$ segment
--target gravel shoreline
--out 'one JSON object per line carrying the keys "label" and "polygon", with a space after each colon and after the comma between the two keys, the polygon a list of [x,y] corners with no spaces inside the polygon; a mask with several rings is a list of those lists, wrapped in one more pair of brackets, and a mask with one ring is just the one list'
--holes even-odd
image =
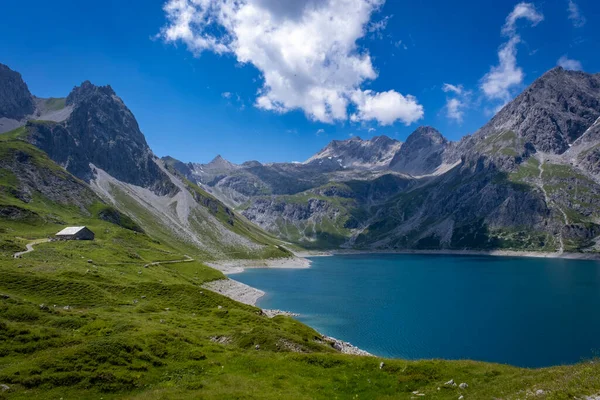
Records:
{"label": "gravel shoreline", "polygon": [[227,275],[230,275],[244,272],[245,269],[262,268],[296,269],[304,269],[309,268],[313,262],[303,257],[292,257],[288,258],[263,260],[233,260],[221,261],[205,264],[222,272]]}
{"label": "gravel shoreline", "polygon": [[314,255],[304,254],[305,257],[330,256],[338,255],[371,254],[392,254],[425,255],[463,255],[486,256],[511,257],[550,258],[566,259],[585,260],[600,260],[600,253],[551,253],[545,252],[523,251],[499,250],[487,251],[465,250],[379,250],[375,251],[365,250],[331,250],[326,253],[320,252]]}

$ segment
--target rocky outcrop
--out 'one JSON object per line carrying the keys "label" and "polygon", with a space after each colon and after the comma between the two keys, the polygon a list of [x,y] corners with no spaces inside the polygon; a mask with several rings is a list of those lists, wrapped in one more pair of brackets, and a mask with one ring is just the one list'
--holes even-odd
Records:
{"label": "rocky outcrop", "polygon": [[378,136],[368,140],[363,140],[357,137],[342,141],[334,140],[318,153],[305,162],[307,164],[318,165],[329,164],[345,168],[374,169],[386,169],[391,160],[401,147],[402,143],[385,136]]}
{"label": "rocky outcrop", "polygon": [[512,131],[515,135],[519,145],[522,149],[528,144],[537,151],[556,154],[563,154],[600,116],[600,74],[587,74],[583,72],[567,71],[560,67],[556,67],[543,75],[515,99],[507,105],[482,128],[473,135],[475,148],[480,143],[493,140],[496,135]]}
{"label": "rocky outcrop", "polygon": [[412,175],[417,176],[430,174],[440,167],[443,161],[443,154],[449,142],[442,136],[440,132],[431,127],[424,126],[419,128],[410,135],[402,147],[394,156],[389,165],[390,169]]}
{"label": "rocky outcrop", "polygon": [[31,114],[35,111],[35,105],[34,100],[26,84],[19,73],[10,69],[7,65],[0,64],[0,118],[4,118],[16,120],[20,120]]}
{"label": "rocky outcrop", "polygon": [[67,106],[74,107],[70,117],[62,123],[38,122],[28,122],[29,135],[28,139],[32,144],[46,152],[53,160],[63,166],[74,175],[88,182],[95,176],[91,164],[99,167],[120,181],[148,188],[160,194],[166,194],[177,190],[156,163],[155,157],[149,147],[133,115],[110,86],[99,87],[85,81],[80,87],[76,87],[66,99]]}

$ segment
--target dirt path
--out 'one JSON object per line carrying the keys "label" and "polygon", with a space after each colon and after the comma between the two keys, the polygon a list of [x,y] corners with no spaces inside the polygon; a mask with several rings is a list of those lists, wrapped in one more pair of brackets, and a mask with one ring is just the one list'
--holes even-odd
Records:
{"label": "dirt path", "polygon": [[50,242],[50,239],[40,239],[32,241],[25,246],[27,250],[22,252],[18,252],[14,254],[14,259],[19,258],[23,255],[34,251],[34,246],[38,244]]}
{"label": "dirt path", "polygon": [[181,260],[166,261],[154,262],[144,265],[144,268],[149,268],[147,267],[154,266],[164,264],[171,264],[180,263],[196,261],[194,259],[187,255],[184,255],[185,259]]}
{"label": "dirt path", "polygon": [[[565,226],[568,225],[568,218],[565,212],[555,203],[551,200],[546,191],[544,187],[543,177],[544,169],[544,155],[542,154],[538,159],[539,163],[538,168],[539,169],[538,184],[539,187],[542,191],[544,195],[547,206],[550,207],[550,204],[553,203],[563,216]],[[562,230],[558,235],[560,246],[559,253],[562,254],[564,253],[564,243],[563,239]]]}

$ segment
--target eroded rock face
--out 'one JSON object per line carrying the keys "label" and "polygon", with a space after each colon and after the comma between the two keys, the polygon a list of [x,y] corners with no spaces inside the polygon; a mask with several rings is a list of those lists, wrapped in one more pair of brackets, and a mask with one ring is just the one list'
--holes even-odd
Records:
{"label": "eroded rock face", "polygon": [[0,64],[0,118],[5,118],[19,120],[33,113],[35,109],[35,104],[32,96],[27,86],[19,73],[12,70],[6,65]]}
{"label": "eroded rock face", "polygon": [[431,127],[424,126],[419,128],[410,135],[390,163],[390,168],[395,171],[401,172],[416,176],[429,174],[435,171],[443,162],[443,154],[449,142],[442,136],[440,132]]}
{"label": "eroded rock face", "polygon": [[94,172],[90,166],[92,164],[104,170],[114,177],[121,181],[148,188],[160,194],[172,193],[178,190],[155,162],[155,157],[151,151],[133,115],[110,86],[99,87],[85,81],[80,87],[76,87],[67,98],[67,105],[72,106],[73,111],[70,117],[62,123],[42,123],[32,122],[28,123],[30,142],[47,153],[51,158],[76,176],[87,181],[93,180]]}
{"label": "eroded rock face", "polygon": [[473,136],[478,141],[486,140],[495,134],[506,132],[514,132],[522,145],[529,143],[538,151],[556,154],[561,154],[594,123],[600,115],[600,74],[587,74],[582,72],[570,71],[557,67],[544,74],[514,100],[507,105],[487,124]]}
{"label": "eroded rock face", "polygon": [[319,152],[308,160],[306,164],[347,168],[372,169],[386,169],[391,160],[402,145],[402,143],[386,136],[377,136],[369,140],[363,140],[357,136],[350,139],[341,141],[335,140],[331,142]]}

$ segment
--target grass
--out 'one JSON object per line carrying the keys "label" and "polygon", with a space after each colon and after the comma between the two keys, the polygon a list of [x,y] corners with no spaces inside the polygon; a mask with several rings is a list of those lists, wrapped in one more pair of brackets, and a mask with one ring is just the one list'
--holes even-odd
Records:
{"label": "grass", "polygon": [[[98,399],[163,399],[167,398],[244,399],[353,399],[357,398],[410,399],[414,390],[434,399],[455,399],[462,394],[469,398],[523,398],[539,389],[544,390],[546,399],[567,399],[600,391],[600,363],[584,362],[577,365],[533,370],[486,363],[436,360],[410,361],[340,355],[328,345],[320,343],[318,333],[288,317],[266,318],[256,308],[240,304],[200,287],[202,283],[221,278],[221,274],[197,262],[159,265],[144,269],[142,264],[152,259],[169,259],[182,257],[143,235],[117,226],[94,242],[67,242],[43,244],[20,260],[12,260],[7,252],[1,257],[0,304],[0,382],[9,386],[11,391],[0,393],[0,399]],[[443,387],[449,379],[470,384],[467,390]]]}
{"label": "grass", "polygon": [[57,111],[62,109],[66,107],[66,98],[48,98],[45,102],[46,108],[50,111]]}

